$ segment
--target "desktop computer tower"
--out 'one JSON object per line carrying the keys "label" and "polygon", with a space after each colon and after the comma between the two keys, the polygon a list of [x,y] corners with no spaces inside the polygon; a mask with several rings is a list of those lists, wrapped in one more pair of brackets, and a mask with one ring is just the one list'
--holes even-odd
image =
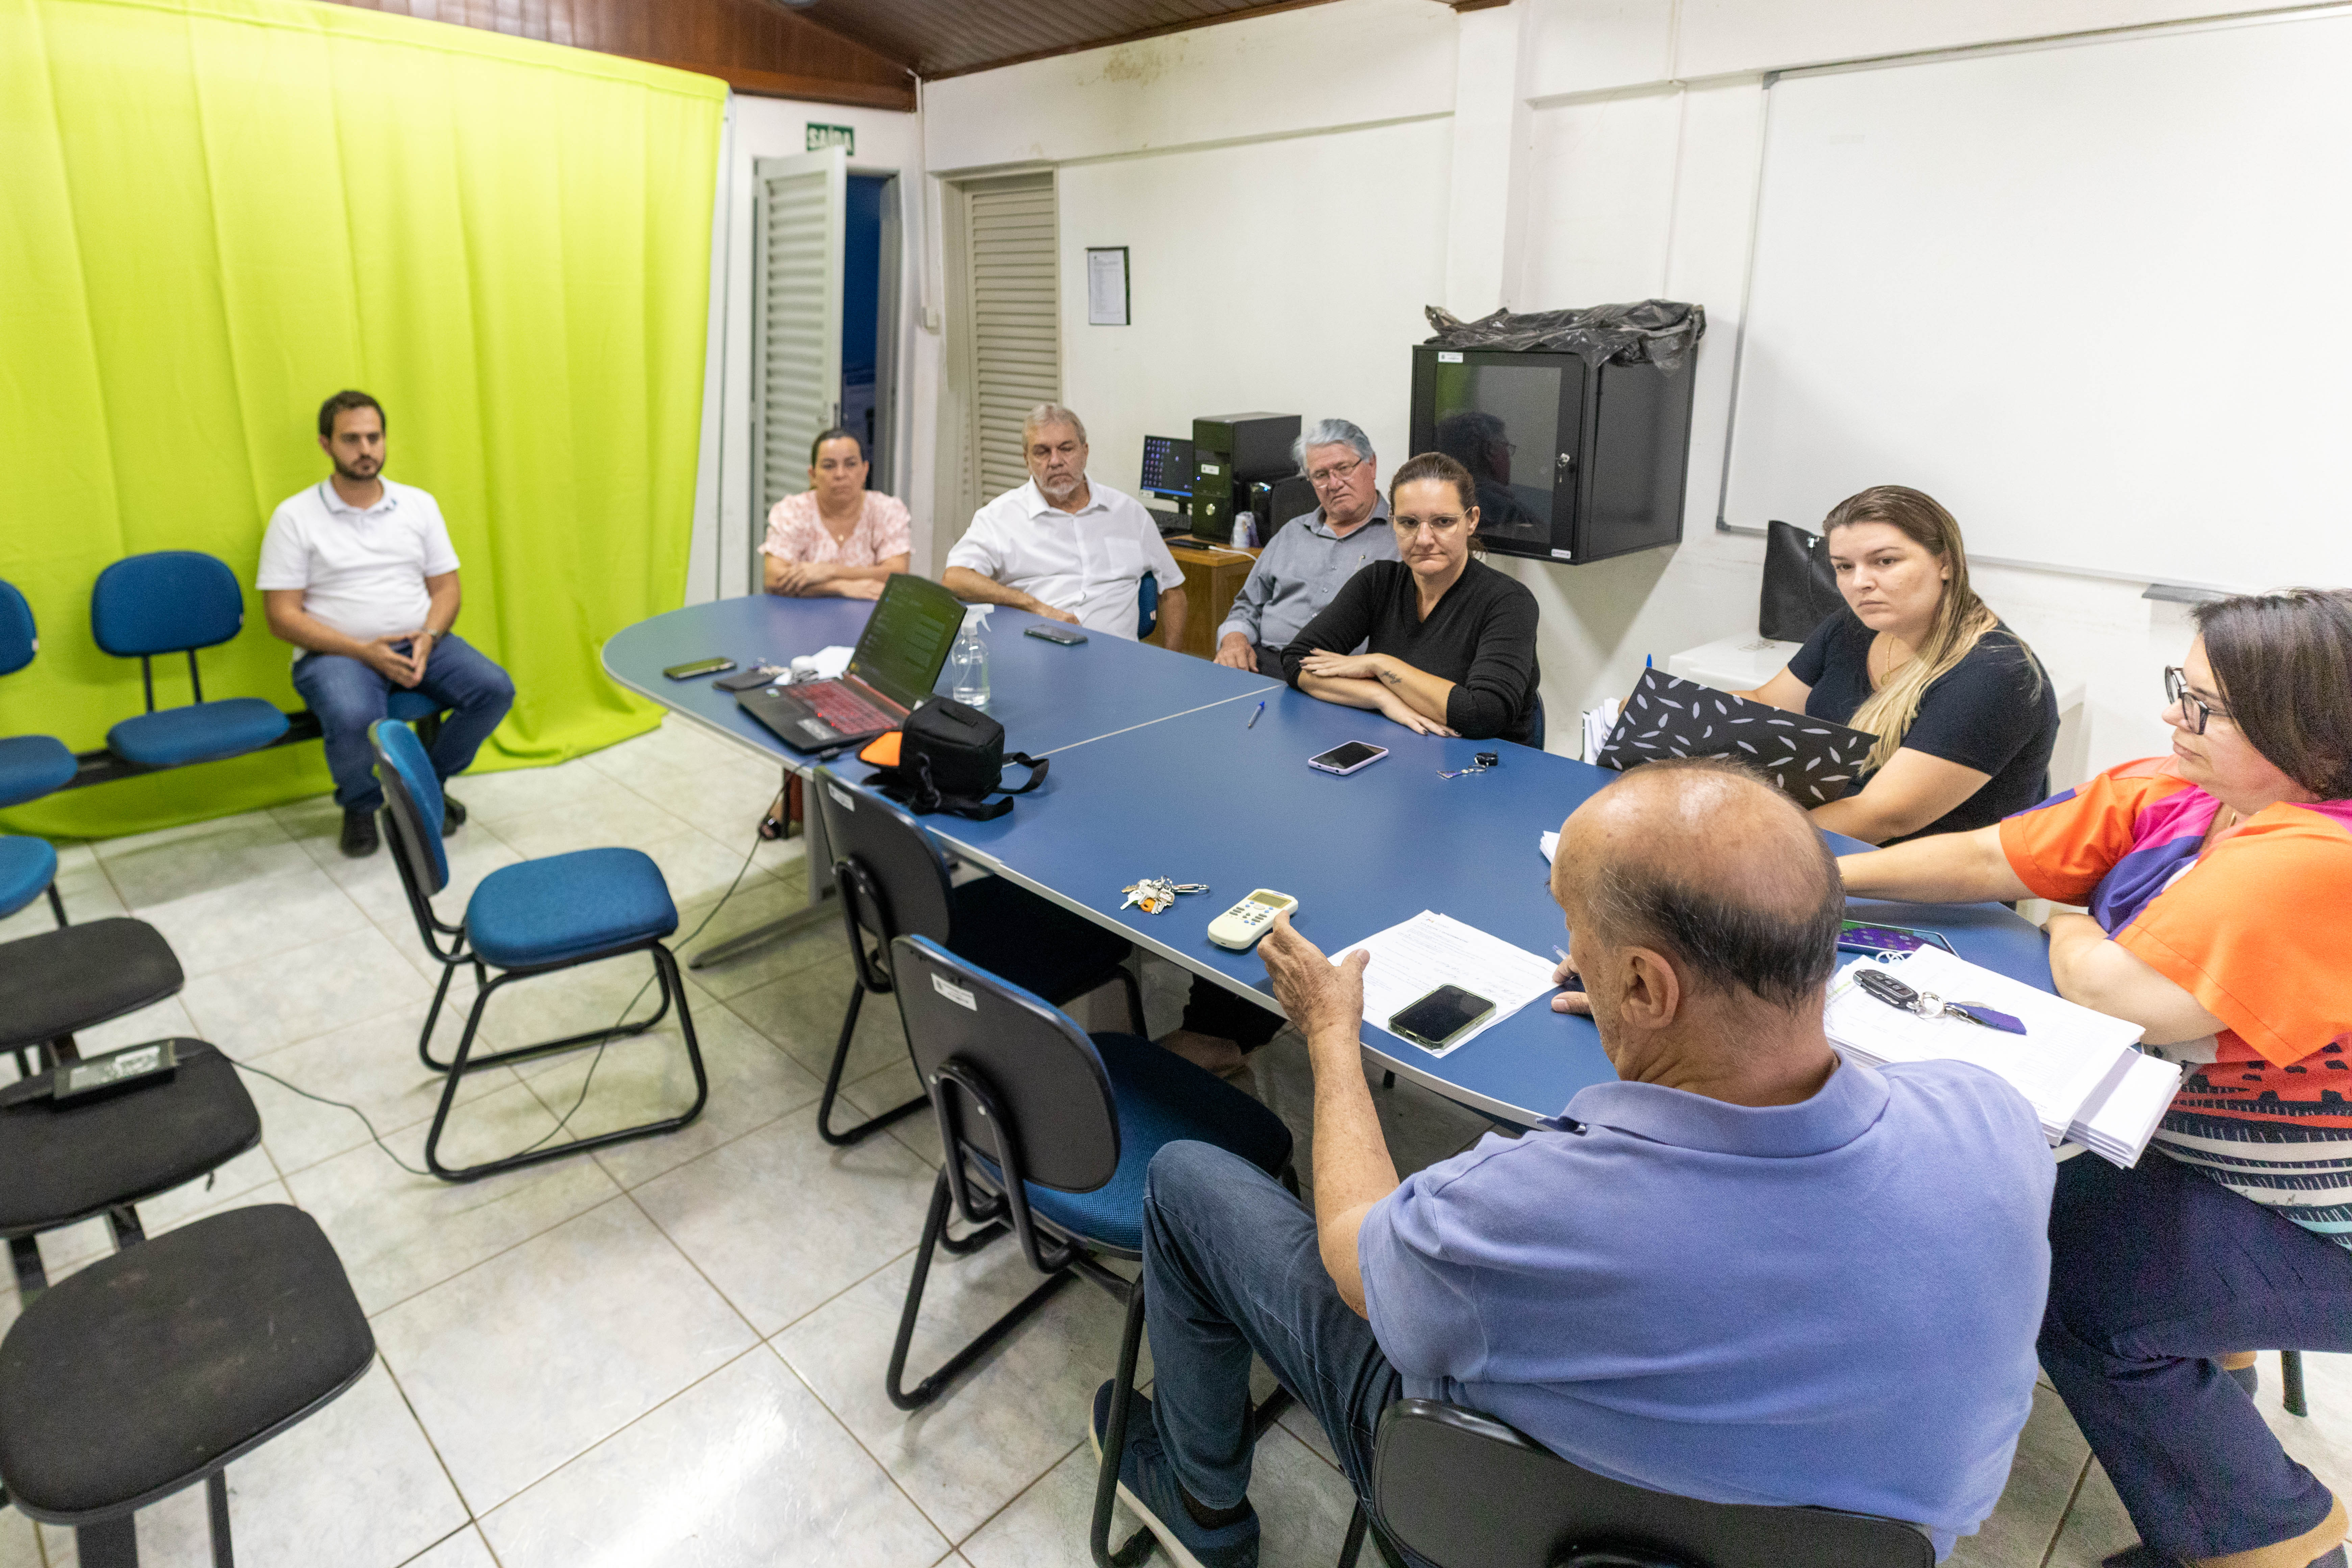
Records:
{"label": "desktop computer tower", "polygon": [[1218,542],[1231,540],[1234,510],[1247,509],[1246,488],[1249,481],[1282,479],[1297,472],[1290,448],[1301,434],[1302,416],[1262,412],[1197,417],[1192,426],[1194,472],[1190,516],[1193,537]]}

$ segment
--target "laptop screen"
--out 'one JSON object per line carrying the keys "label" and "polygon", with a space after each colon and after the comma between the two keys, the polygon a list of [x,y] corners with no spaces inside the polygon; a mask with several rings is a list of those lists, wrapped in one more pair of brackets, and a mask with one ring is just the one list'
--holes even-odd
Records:
{"label": "laptop screen", "polygon": [[901,573],[890,575],[845,671],[909,710],[932,691],[960,627],[965,606],[942,586],[913,574]]}

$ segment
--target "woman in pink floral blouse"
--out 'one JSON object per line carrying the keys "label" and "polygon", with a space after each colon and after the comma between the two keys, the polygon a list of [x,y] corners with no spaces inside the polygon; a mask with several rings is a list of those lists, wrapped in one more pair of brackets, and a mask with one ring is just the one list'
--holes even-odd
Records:
{"label": "woman in pink floral blouse", "polygon": [[812,445],[811,490],[779,500],[769,513],[766,538],[761,548],[765,558],[762,587],[770,593],[803,596],[877,597],[889,574],[908,571],[912,555],[908,509],[894,498],[865,488],[869,467],[857,437],[838,427],[823,432]]}

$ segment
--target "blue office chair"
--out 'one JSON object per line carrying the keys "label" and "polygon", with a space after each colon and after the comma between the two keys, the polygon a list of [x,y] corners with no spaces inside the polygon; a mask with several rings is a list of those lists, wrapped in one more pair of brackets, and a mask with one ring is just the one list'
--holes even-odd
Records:
{"label": "blue office chair", "polygon": [[[1108,1535],[1144,1325],[1144,1288],[1105,1266],[1103,1258],[1139,1260],[1146,1171],[1158,1150],[1175,1141],[1201,1141],[1234,1152],[1271,1173],[1289,1174],[1292,1136],[1280,1118],[1245,1093],[1136,1035],[1084,1033],[1057,1008],[920,936],[900,936],[890,944],[897,994],[909,1049],[938,1120],[943,1152],[885,1381],[889,1398],[902,1411],[926,1405],[1072,1277],[1083,1277],[1125,1305],[1126,1316],[1097,1482],[1089,1543],[1098,1565],[1113,1562]],[[1044,1282],[911,1390],[902,1386],[906,1363],[934,1252],[968,1253],[1009,1232]],[[971,1229],[960,1240],[945,1234],[950,1206]],[[1272,1399],[1257,1412],[1259,1430],[1279,1405]],[[1139,1561],[1131,1539],[1119,1560]]]}
{"label": "blue office chair", "polygon": [[436,739],[445,709],[439,702],[420,689],[395,688],[387,693],[387,718],[410,725],[422,743],[429,748]]}
{"label": "blue office chair", "polygon": [[[0,806],[16,805],[53,792],[71,782],[78,771],[78,761],[60,741],[46,734],[0,737]],[[0,836],[0,918],[13,914],[47,891],[58,926],[68,921],[54,882],[58,863],[54,849],[42,838]],[[0,675],[12,674],[28,666],[38,650],[37,628],[28,604],[15,585],[0,580]]]}
{"label": "blue office chair", "polygon": [[[425,1145],[427,1168],[453,1183],[686,1126],[698,1118],[709,1098],[707,1075],[676,960],[662,940],[676,931],[678,918],[662,874],[651,858],[635,848],[611,847],[574,851],[501,868],[478,884],[458,926],[439,921],[429,900],[448,882],[440,784],[423,745],[407,725],[386,720],[372,724],[369,732],[385,799],[385,831],[424,944],[445,969],[418,1041],[425,1065],[445,1074],[445,1088]],[[436,1151],[462,1077],[467,1071],[641,1034],[659,1024],[675,1001],[697,1092],[690,1107],[677,1115],[454,1169],[440,1163]],[[473,1047],[490,996],[509,981],[641,952],[651,954],[661,1005],[644,1021],[476,1056]],[[473,968],[479,987],[454,1057],[446,1064],[430,1056],[430,1039],[453,975],[461,965]]]}
{"label": "blue office chair", "polygon": [[1139,612],[1138,640],[1148,638],[1156,627],[1160,588],[1156,573],[1147,571],[1139,580],[1138,599]]}
{"label": "blue office chair", "polygon": [[[198,552],[167,551],[126,557],[101,571],[91,594],[93,638],[110,656],[140,658],[147,712],[118,723],[108,733],[108,746],[125,760],[145,767],[167,768],[260,750],[281,739],[289,726],[285,713],[257,697],[206,701],[203,699],[195,650],[230,641],[243,627],[243,604],[236,578],[219,559]],[[156,710],[152,657],[176,652],[186,654],[193,700],[187,707]]]}
{"label": "blue office chair", "polygon": [[898,936],[923,936],[1058,1005],[1116,980],[1124,986],[1134,1027],[1144,1029],[1143,1002],[1134,973],[1124,965],[1131,945],[1118,934],[999,877],[952,884],[945,857],[919,822],[897,804],[820,767],[810,789],[835,858],[834,874],[856,967],[853,987],[819,1106],[816,1129],[826,1142],[840,1147],[856,1142],[925,1105],[921,1095],[842,1130],[832,1126],[834,1110],[866,994],[888,994],[896,984],[888,958]]}

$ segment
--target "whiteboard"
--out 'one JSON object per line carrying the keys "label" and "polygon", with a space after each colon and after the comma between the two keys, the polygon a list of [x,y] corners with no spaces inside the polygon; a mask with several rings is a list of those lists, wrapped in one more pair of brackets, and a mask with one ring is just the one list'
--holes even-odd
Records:
{"label": "whiteboard", "polygon": [[1769,517],[1815,526],[1834,502],[1873,483],[1908,483],[1937,496],[1959,520],[1971,553],[2145,580],[2238,587],[2352,583],[2352,15],[2336,11],[2281,20],[2147,32],[2067,45],[1783,77],[1772,85],[1724,490],[1724,521],[1759,527]]}

